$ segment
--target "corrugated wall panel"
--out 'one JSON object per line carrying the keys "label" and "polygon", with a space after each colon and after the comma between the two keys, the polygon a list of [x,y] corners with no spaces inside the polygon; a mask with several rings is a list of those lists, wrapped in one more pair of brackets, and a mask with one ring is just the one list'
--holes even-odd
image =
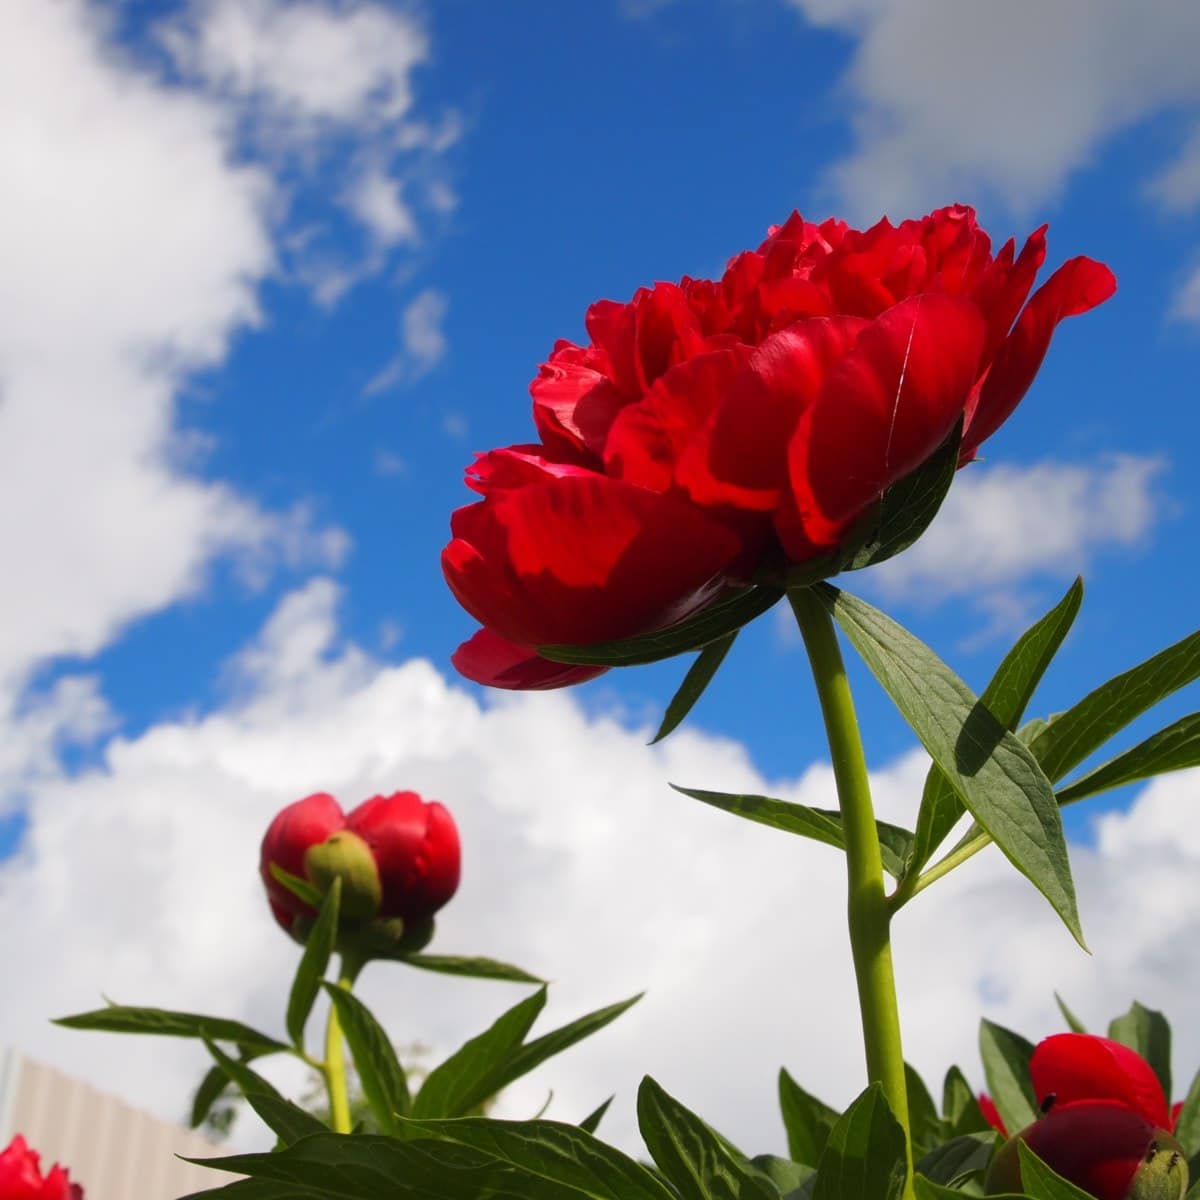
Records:
{"label": "corrugated wall panel", "polygon": [[188,1193],[229,1182],[233,1177],[180,1161],[177,1155],[200,1157],[221,1153],[207,1139],[182,1127],[161,1121],[58,1071],[12,1052],[0,1059],[0,1149],[18,1132],[42,1155],[44,1167],[59,1161],[70,1168],[72,1180],[82,1184],[88,1200],[173,1200]]}

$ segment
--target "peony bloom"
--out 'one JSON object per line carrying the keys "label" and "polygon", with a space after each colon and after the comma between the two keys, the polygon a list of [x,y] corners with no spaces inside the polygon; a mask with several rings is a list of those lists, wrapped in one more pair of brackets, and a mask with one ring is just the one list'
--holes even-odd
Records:
{"label": "peony bloom", "polygon": [[756,249],[733,257],[720,281],[686,279],[639,290],[628,304],[600,300],[587,311],[588,345],[559,341],[531,386],[537,441],[480,454],[466,480],[482,499],[455,512],[442,566],[455,597],[484,627],[453,656],[463,675],[495,686],[525,689],[563,686],[594,676],[596,667],[562,667],[537,657],[538,645],[595,643],[654,631],[697,613],[728,589],[801,570],[806,583],[840,571],[870,536],[882,494],[931,460],[961,426],[957,463],[966,464],[1018,405],[1040,366],[1058,322],[1104,302],[1116,287],[1110,270],[1086,257],[1069,260],[1028,298],[1045,253],[1044,227],[1031,234],[1019,256],[1011,240],[995,255],[971,208],[951,207],[893,227],[887,220],[861,233],[834,219],[817,226],[794,214]]}
{"label": "peony bloom", "polygon": [[1173,1120],[1160,1084],[1152,1068],[1136,1052],[1107,1038],[1070,1033],[1051,1036],[1036,1047],[1029,1066],[1034,1090],[1044,1115],[1008,1141],[998,1152],[987,1174],[988,1194],[1022,1192],[1017,1142],[1024,1141],[1049,1167],[1099,1200],[1183,1200],[1188,1184],[1188,1169],[1179,1145],[1169,1132]]}
{"label": "peony bloom", "polygon": [[54,1165],[44,1177],[40,1170],[40,1155],[30,1149],[22,1136],[17,1135],[0,1155],[0,1199],[5,1200],[84,1200],[84,1193],[79,1184],[70,1183],[67,1169]]}
{"label": "peony bloom", "polygon": [[[333,796],[320,792],[289,805],[277,814],[262,841],[260,871],[275,918],[288,933],[303,942],[315,911],[272,876],[271,864],[308,881],[324,894],[336,876],[342,879],[341,917],[343,926],[370,928],[384,933],[389,922],[402,921],[397,933],[428,933],[432,916],[453,896],[459,884],[461,853],[456,825],[442,804],[426,803],[414,792],[403,792],[373,797],[345,815]],[[411,935],[396,949],[415,949]]]}

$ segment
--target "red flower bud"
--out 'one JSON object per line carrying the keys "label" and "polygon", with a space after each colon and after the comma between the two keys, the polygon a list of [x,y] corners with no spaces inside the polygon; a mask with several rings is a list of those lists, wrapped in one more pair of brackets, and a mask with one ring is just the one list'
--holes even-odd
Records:
{"label": "red flower bud", "polygon": [[415,792],[402,792],[370,799],[346,815],[331,795],[318,793],[285,807],[273,820],[262,842],[260,871],[275,918],[284,929],[301,941],[315,910],[273,877],[270,864],[309,881],[324,895],[335,877],[342,879],[342,924],[372,924],[371,947],[395,943],[395,929],[410,931],[429,924],[433,914],[453,896],[460,879],[460,844],[454,820],[441,804],[424,802]]}
{"label": "red flower bud", "polygon": [[29,1148],[24,1138],[18,1134],[0,1155],[0,1199],[5,1200],[85,1200],[81,1185],[70,1183],[67,1169],[55,1164],[43,1178],[40,1168],[40,1156]]}
{"label": "red flower bud", "polygon": [[457,600],[484,628],[456,652],[452,662],[466,677],[502,688],[539,689],[576,684],[599,673],[596,667],[561,666],[539,657],[539,645],[592,643],[649,633],[698,613],[728,591],[759,578],[783,579],[793,566],[812,579],[837,572],[871,536],[884,492],[927,464],[960,424],[959,464],[967,462],[1012,413],[1035,378],[1058,323],[1104,302],[1116,288],[1111,271],[1088,258],[1072,258],[1030,296],[1046,254],[1045,227],[1032,233],[1019,255],[1010,240],[995,255],[971,208],[955,206],[894,226],[887,219],[863,232],[831,219],[817,226],[794,214],[756,249],[732,257],[721,280],[689,279],[639,289],[628,303],[599,301],[587,311],[588,345],[558,342],[530,386],[537,441],[489,451],[468,467],[467,484],[482,498],[454,512],[442,570]]}

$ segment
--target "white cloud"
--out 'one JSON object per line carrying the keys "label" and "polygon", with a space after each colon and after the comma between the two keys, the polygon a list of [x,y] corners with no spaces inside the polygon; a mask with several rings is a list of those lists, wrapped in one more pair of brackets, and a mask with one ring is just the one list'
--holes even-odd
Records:
{"label": "white cloud", "polygon": [[364,389],[366,396],[375,395],[388,390],[404,382],[412,382],[427,374],[442,360],[448,347],[444,324],[449,305],[448,298],[437,289],[427,288],[411,300],[402,311],[400,322],[401,351],[379,370],[368,382]]}
{"label": "white cloud", "polygon": [[250,560],[333,561],[339,535],[315,534],[303,509],[272,515],[221,483],[208,482],[187,471],[195,440],[175,424],[176,396],[189,371],[221,362],[235,333],[260,321],[256,287],[275,267],[270,220],[275,186],[264,170],[232,162],[221,112],[205,99],[171,88],[112,49],[95,5],[16,0],[0,7],[0,174],[6,214],[0,229],[0,489],[0,558],[6,573],[0,608],[0,682],[13,690],[36,665],[59,655],[93,655],[133,620],[195,591],[214,557],[233,551]]}
{"label": "white cloud", "polygon": [[1158,112],[1200,102],[1200,79],[1194,69],[1200,38],[1192,0],[1147,0],[1137,5],[1095,5],[1089,0],[1060,0],[1038,8],[1035,21],[1014,5],[961,4],[951,0],[790,0],[811,23],[848,32],[859,40],[843,85],[854,106],[855,150],[830,170],[829,183],[863,219],[875,219],[883,210],[904,217],[945,202],[948,196],[966,200],[996,197],[1020,214],[1055,197],[1073,172],[1092,162],[1108,137]]}
{"label": "white cloud", "polygon": [[[28,835],[18,857],[0,865],[0,959],[25,982],[0,996],[0,1026],[20,1047],[168,1115],[178,1115],[204,1062],[195,1047],[57,1030],[44,1017],[93,1006],[101,992],[121,1000],[221,1012],[277,1030],[297,950],[270,922],[255,871],[258,838],[277,807],[319,788],[353,804],[375,792],[411,787],[452,807],[466,846],[463,889],[441,917],[437,949],[503,957],[555,979],[545,1027],[647,987],[645,1000],[613,1026],[510,1090],[501,1112],[528,1115],[554,1090],[553,1115],[576,1121],[612,1091],[619,1096],[603,1132],[626,1146],[633,1145],[632,1093],[646,1070],[749,1150],[781,1149],[773,1083],[780,1064],[833,1103],[849,1100],[864,1077],[842,913],[842,868],[836,852],[716,813],[667,789],[667,781],[766,791],[822,806],[832,802],[830,769],[812,765],[791,781],[763,780],[740,745],[686,727],[661,746],[646,748],[649,732],[586,713],[571,693],[504,696],[484,707],[422,660],[387,667],[338,639],[335,587],[319,579],[287,599],[237,664],[237,696],[207,718],[161,723],[133,740],[113,738],[95,770],[32,782]],[[910,1057],[935,1081],[953,1059],[979,1078],[974,1038],[980,1012],[1036,1037],[1061,1027],[1050,993],[1056,987],[1092,1022],[1125,1007],[1134,994],[1177,1017],[1177,1063],[1192,1068],[1200,1056],[1200,1033],[1185,1018],[1200,982],[1200,960],[1181,951],[1200,935],[1193,897],[1200,857],[1200,826],[1183,818],[1198,782],[1193,773],[1147,787],[1127,815],[1104,818],[1095,849],[1075,851],[1085,929],[1097,956],[1080,953],[1036,892],[990,851],[917,899],[897,922],[897,954]],[[521,996],[513,986],[457,981],[375,964],[361,988],[400,1042],[424,1041],[439,1058]],[[874,771],[880,815],[911,821],[924,772],[916,752]]]}
{"label": "white cloud", "polygon": [[359,178],[347,197],[347,203],[351,210],[382,246],[387,246],[416,241],[418,236],[415,216],[403,199],[399,182],[391,178],[378,165],[374,165]]}

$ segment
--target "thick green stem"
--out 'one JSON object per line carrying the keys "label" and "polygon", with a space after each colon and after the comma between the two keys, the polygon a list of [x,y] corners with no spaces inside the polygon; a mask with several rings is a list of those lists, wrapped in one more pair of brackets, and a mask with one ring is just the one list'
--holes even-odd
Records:
{"label": "thick green stem", "polygon": [[858,992],[869,1080],[880,1082],[893,1113],[905,1131],[909,1177],[904,1197],[913,1197],[910,1125],[898,1008],[891,953],[889,916],[880,848],[870,792],[868,771],[849,685],[832,619],[811,589],[795,588],[788,593],[810,660],[830,748],[845,838],[848,880],[848,925]]}
{"label": "thick green stem", "polygon": [[[327,1020],[325,1061],[323,1067],[330,1106],[332,1130],[338,1133],[350,1133],[352,1126],[346,1076],[345,1052],[342,1032],[336,1006],[331,1003]],[[366,962],[343,954],[337,986],[349,991]]]}

